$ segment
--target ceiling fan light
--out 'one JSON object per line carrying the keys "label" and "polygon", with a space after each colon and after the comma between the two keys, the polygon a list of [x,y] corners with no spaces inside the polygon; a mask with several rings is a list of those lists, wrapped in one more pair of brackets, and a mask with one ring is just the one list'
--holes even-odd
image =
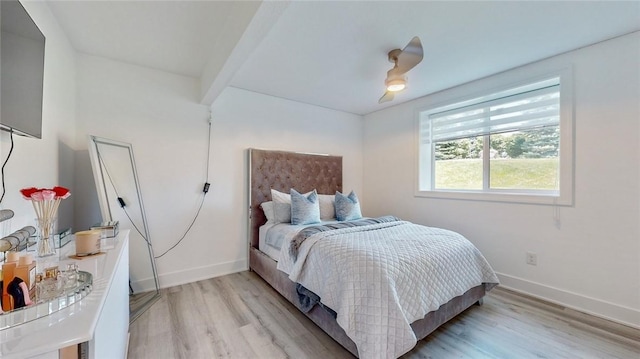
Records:
{"label": "ceiling fan light", "polygon": [[400,91],[406,88],[406,80],[404,79],[393,79],[391,80],[385,81],[385,83],[387,87],[387,91],[394,92]]}

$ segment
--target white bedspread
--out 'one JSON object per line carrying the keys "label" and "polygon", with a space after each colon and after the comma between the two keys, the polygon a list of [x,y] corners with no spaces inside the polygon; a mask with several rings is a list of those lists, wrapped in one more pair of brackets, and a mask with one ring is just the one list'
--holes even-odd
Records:
{"label": "white bedspread", "polygon": [[293,261],[288,253],[288,241],[283,244],[278,268],[287,273],[292,281],[298,282],[320,296],[322,303],[337,312],[337,322],[357,345],[360,358],[396,358],[413,348],[417,341],[410,324],[457,296],[482,283],[498,283],[498,279],[489,264],[476,247],[461,235],[451,231],[417,225],[402,221],[322,232],[309,237],[299,249],[297,261]]}

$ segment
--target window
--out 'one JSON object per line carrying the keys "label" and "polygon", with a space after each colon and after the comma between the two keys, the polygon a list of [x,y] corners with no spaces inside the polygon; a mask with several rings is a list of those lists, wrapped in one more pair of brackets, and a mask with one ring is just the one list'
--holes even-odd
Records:
{"label": "window", "polygon": [[564,85],[569,73],[565,72],[516,86],[506,87],[482,96],[419,111],[419,166],[418,195],[437,197],[572,205],[572,118],[570,85]]}

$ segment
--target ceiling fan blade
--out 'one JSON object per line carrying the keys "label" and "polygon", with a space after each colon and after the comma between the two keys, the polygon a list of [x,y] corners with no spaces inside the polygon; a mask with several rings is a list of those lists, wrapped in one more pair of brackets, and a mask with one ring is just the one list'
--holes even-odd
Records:
{"label": "ceiling fan blade", "polygon": [[401,72],[396,64],[391,70],[387,71],[387,78],[385,79],[389,80],[402,77],[404,74],[404,72]]}
{"label": "ceiling fan blade", "polygon": [[394,92],[388,91],[386,91],[384,95],[380,98],[378,102],[379,104],[393,100],[394,96]]}
{"label": "ceiling fan blade", "polygon": [[415,36],[407,45],[398,56],[397,66],[398,68],[398,72],[402,74],[407,72],[421,62],[423,58],[423,48],[419,37]]}

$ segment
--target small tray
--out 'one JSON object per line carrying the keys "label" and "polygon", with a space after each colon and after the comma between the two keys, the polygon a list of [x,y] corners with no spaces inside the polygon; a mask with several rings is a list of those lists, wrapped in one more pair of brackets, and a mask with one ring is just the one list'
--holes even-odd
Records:
{"label": "small tray", "polygon": [[38,301],[33,305],[10,311],[0,315],[0,331],[14,327],[44,317],[68,307],[79,301],[91,293],[93,282],[93,277],[90,273],[83,271],[78,271],[78,278],[75,287],[71,288],[65,289],[56,297],[45,301]]}
{"label": "small tray", "polygon": [[97,253],[93,253],[84,255],[76,255],[78,254],[69,255],[68,258],[72,259],[81,260],[105,254],[105,252],[95,252]]}

